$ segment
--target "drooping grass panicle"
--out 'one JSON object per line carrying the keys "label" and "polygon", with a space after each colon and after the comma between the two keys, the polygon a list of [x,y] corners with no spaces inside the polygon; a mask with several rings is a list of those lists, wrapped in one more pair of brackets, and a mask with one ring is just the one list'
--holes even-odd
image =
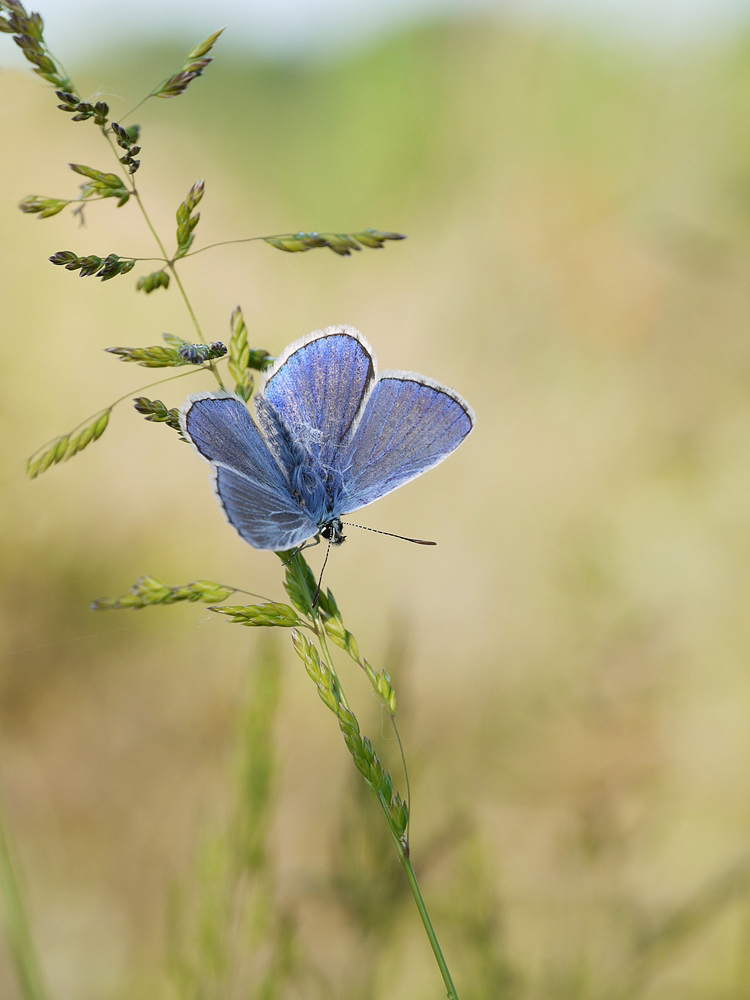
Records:
{"label": "drooping grass panicle", "polygon": [[408,819],[410,807],[410,788],[409,775],[403,746],[396,720],[396,693],[389,674],[385,669],[377,670],[365,659],[361,657],[356,639],[344,625],[343,620],[332,594],[329,589],[325,606],[320,609],[319,620],[328,639],[348,654],[360,667],[367,677],[373,690],[381,705],[387,714],[397,742],[401,758],[406,788],[406,806],[407,826],[402,836],[408,841]]}
{"label": "drooping grass panicle", "polygon": [[326,639],[329,638],[343,649],[362,667],[380,700],[387,708],[392,718],[395,713],[395,692],[386,671],[378,673],[365,661],[361,659],[355,638],[345,627],[337,604],[332,592],[319,590],[314,576],[301,552],[281,558],[285,563],[285,587],[292,603],[306,619],[320,642],[320,655],[310,639],[295,630],[293,640],[295,649],[318,686],[319,695],[337,716],[344,738],[358,768],[379,797],[396,836],[400,839],[405,836],[408,822],[408,808],[399,797],[394,797],[391,777],[382,768],[369,740],[360,736],[359,726],[345,698],[328,651]]}
{"label": "drooping grass panicle", "polygon": [[[292,639],[295,650],[315,683],[321,699],[337,718],[344,740],[355,765],[380,804],[446,989],[448,1000],[458,1000],[458,995],[433,927],[410,860],[409,832],[408,774],[407,779],[407,801],[394,789],[392,775],[383,768],[369,738],[362,735],[359,724],[348,703],[329,652],[325,624],[326,618],[341,618],[331,591],[318,593],[314,577],[300,551],[279,554],[286,566],[285,586],[292,602],[306,620],[316,640],[309,637],[296,628],[292,628]],[[360,662],[383,704],[387,706],[395,732],[395,695],[387,673],[383,671],[379,674],[365,661]],[[357,646],[342,624],[336,624],[332,630],[349,654],[360,663]],[[399,738],[399,746],[403,760],[403,749]]]}
{"label": "drooping grass panicle", "polygon": [[314,643],[301,631],[294,629],[291,634],[292,642],[295,651],[302,661],[308,674],[316,685],[320,698],[337,717],[341,707],[341,691],[337,676],[322,660],[319,652]]}
{"label": "drooping grass panicle", "polygon": [[26,59],[33,65],[35,73],[54,86],[72,96],[76,96],[76,91],[73,83],[64,70],[59,61],[54,58],[48,49],[43,35],[44,23],[39,13],[28,13],[18,0],[0,0],[0,11],[4,11],[7,16],[0,16],[0,32],[11,33]]}
{"label": "drooping grass panicle", "polygon": [[[328,609],[321,608],[320,620],[327,636],[333,643],[343,650],[362,668],[378,698],[390,714],[396,716],[396,694],[389,675],[385,669],[379,671],[375,670],[367,660],[361,657],[356,639],[345,627],[340,613],[332,600],[332,594],[328,590],[327,601]],[[329,610],[332,603],[335,611]]]}

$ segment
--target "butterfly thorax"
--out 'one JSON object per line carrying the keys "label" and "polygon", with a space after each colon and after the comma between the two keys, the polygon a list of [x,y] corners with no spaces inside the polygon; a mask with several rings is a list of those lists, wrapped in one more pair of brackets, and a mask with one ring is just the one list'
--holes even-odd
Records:
{"label": "butterfly thorax", "polygon": [[310,462],[304,462],[295,466],[291,474],[291,486],[295,497],[300,505],[317,525],[323,538],[339,545],[344,539],[340,520],[337,513],[337,501],[341,494],[340,477],[331,470],[324,470]]}

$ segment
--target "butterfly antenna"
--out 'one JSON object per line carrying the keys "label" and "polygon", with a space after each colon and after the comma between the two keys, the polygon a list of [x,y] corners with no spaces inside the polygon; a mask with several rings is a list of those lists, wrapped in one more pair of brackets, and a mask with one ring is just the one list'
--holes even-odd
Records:
{"label": "butterfly antenna", "polygon": [[416,544],[433,546],[438,544],[434,541],[412,538],[365,526],[354,524],[350,522],[340,522],[347,527],[355,527],[384,535],[397,538],[409,542]]}
{"label": "butterfly antenna", "polygon": [[315,609],[321,592],[321,587],[323,575],[328,559],[330,552],[332,542],[329,538],[325,557],[319,576],[314,597],[312,604],[312,609]]}

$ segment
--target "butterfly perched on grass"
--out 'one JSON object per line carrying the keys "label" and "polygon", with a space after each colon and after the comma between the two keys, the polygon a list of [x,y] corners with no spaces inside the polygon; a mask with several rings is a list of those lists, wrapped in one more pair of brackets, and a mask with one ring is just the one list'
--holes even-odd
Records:
{"label": "butterfly perched on grass", "polygon": [[241,399],[226,392],[192,394],[180,409],[180,425],[185,436],[212,467],[214,490],[226,516],[244,540],[258,549],[290,550],[319,535],[337,545],[344,539],[341,517],[370,504],[441,462],[464,440],[474,425],[474,412],[455,391],[419,374],[391,370],[378,375],[372,350],[362,334],[349,326],[332,326],[290,344],[264,377],[254,397],[256,422]]}

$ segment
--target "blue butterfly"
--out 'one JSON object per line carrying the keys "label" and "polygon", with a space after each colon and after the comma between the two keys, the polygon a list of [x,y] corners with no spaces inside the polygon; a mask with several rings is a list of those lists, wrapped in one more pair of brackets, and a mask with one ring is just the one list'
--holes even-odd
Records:
{"label": "blue butterfly", "polygon": [[341,517],[377,500],[442,461],[461,443],[474,426],[474,412],[456,392],[432,380],[410,372],[388,371],[378,376],[371,348],[359,331],[347,326],[333,326],[291,343],[267,373],[254,397],[257,425],[238,396],[223,392],[192,394],[180,409],[180,428],[199,454],[211,464],[214,490],[226,517],[246,542],[259,549],[290,550],[319,535],[337,545],[344,539]]}

